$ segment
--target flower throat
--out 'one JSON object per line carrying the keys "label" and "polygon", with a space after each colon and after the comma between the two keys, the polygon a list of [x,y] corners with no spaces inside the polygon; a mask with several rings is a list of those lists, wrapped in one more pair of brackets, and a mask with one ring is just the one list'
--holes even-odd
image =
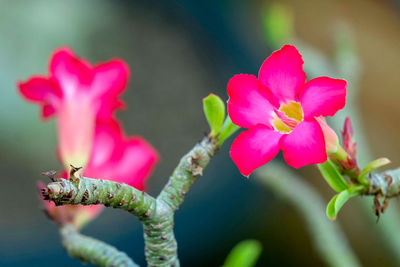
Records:
{"label": "flower throat", "polygon": [[279,109],[275,109],[273,115],[272,113],[273,119],[272,117],[271,123],[275,130],[280,132],[286,134],[290,133],[299,123],[303,121],[304,115],[300,103],[293,101],[288,102],[280,105]]}

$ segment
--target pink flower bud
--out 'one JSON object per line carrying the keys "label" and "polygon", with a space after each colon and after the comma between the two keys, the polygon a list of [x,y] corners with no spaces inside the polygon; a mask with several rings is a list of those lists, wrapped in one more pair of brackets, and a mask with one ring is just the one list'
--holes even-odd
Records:
{"label": "pink flower bud", "polygon": [[322,130],[324,137],[325,141],[325,145],[327,153],[330,154],[334,153],[338,151],[338,147],[339,143],[338,137],[332,128],[327,124],[325,119],[322,117],[317,117],[316,119],[320,126]]}
{"label": "pink flower bud", "polygon": [[346,117],[342,134],[343,144],[344,148],[348,154],[349,154],[352,159],[356,159],[357,148],[354,136],[354,133],[351,121],[349,117]]}

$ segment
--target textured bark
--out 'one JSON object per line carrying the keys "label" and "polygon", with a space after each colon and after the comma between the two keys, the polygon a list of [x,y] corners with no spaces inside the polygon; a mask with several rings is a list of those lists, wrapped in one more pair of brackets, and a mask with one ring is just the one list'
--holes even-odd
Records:
{"label": "textured bark", "polygon": [[378,195],[382,197],[389,198],[398,196],[400,193],[400,167],[399,169],[384,171],[386,172],[371,175],[366,179],[370,181],[370,186],[367,193],[369,195]]}
{"label": "textured bark", "polygon": [[102,204],[105,206],[126,210],[132,213],[141,219],[148,217],[149,213],[155,204],[155,199],[146,193],[136,189],[126,184],[106,180],[87,178],[84,177],[80,178],[76,178],[73,180],[60,179],[58,181],[48,184],[43,193],[44,198],[51,200],[57,205],[75,204],[87,205]]}
{"label": "textured bark", "polygon": [[[126,210],[138,217],[142,223],[144,229],[145,251],[147,261],[149,266],[179,266],[179,261],[177,253],[177,243],[173,232],[174,222],[174,214],[184,200],[184,197],[198,177],[202,175],[203,170],[208,164],[211,158],[218,149],[218,140],[206,136],[201,142],[194,146],[180,161],[170,178],[168,182],[156,199],[128,185],[105,180],[81,177],[76,177],[72,174],[73,179],[69,180],[64,179],[60,179],[47,185],[47,186],[42,192],[45,199],[52,200],[57,205],[76,204],[86,205],[101,204],[110,207]],[[64,243],[67,250],[74,252],[75,257],[79,257],[79,250],[75,250],[75,246],[70,245],[69,242],[75,241],[78,237],[84,240],[94,240],[87,237],[83,238],[79,233],[75,233],[67,228],[63,229]],[[67,236],[71,233],[74,238]]]}
{"label": "textured bark", "polygon": [[60,233],[62,238],[62,242],[65,249],[72,258],[80,259],[84,263],[90,263],[95,264],[99,266],[110,267],[135,267],[139,266],[136,264],[123,252],[118,251],[116,248],[96,239],[82,235],[71,225],[66,225],[60,228]]}

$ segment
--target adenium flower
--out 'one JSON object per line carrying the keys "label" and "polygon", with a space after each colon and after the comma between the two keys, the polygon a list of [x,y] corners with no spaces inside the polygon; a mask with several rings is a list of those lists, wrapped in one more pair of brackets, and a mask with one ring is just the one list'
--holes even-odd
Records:
{"label": "adenium flower", "polygon": [[316,118],[329,116],[333,116],[336,112],[345,106],[346,88],[347,84],[345,80],[335,79],[327,77],[319,77],[306,82],[306,76],[303,70],[303,61],[301,56],[294,46],[286,45],[265,60],[260,69],[258,76],[243,74],[235,75],[229,82],[227,90],[229,95],[228,108],[229,115],[234,123],[249,130],[240,133],[234,141],[231,148],[230,155],[242,174],[248,176],[254,170],[270,161],[282,150],[285,161],[291,166],[298,168],[309,164],[324,163],[327,159],[326,146],[323,132]]}
{"label": "adenium flower", "polygon": [[[126,137],[113,115],[116,109],[123,107],[123,102],[117,98],[126,89],[129,73],[127,65],[121,60],[116,59],[92,66],[86,61],[77,57],[69,48],[62,48],[55,51],[50,61],[49,76],[35,76],[26,81],[18,84],[20,92],[27,100],[37,103],[42,107],[42,118],[47,119],[53,115],[57,115],[58,123],[59,144],[58,152],[65,169],[69,169],[71,165],[78,167],[83,167],[83,176],[111,180],[128,184],[140,190],[144,189],[146,180],[149,176],[158,160],[157,151],[141,137],[136,136]],[[46,213],[60,224],[71,223],[79,228],[94,217],[102,210],[102,206],[69,206],[55,207],[52,203],[45,201]],[[63,172],[62,177],[67,178],[67,172]]]}
{"label": "adenium flower", "polygon": [[117,98],[126,89],[129,73],[127,65],[121,60],[117,59],[91,66],[86,60],[78,58],[70,48],[60,48],[54,52],[50,60],[48,76],[37,75],[24,82],[18,83],[20,93],[29,101],[39,104],[42,108],[41,117],[46,120],[56,113],[58,120],[59,150],[63,163],[66,168],[70,165],[84,167],[88,162],[91,149],[96,119],[107,120],[111,118],[115,110],[123,106],[123,102]]}
{"label": "adenium flower", "polygon": [[[159,158],[157,151],[148,143],[142,138],[138,136],[125,136],[118,122],[114,120],[109,120],[106,122],[102,121],[98,121],[96,125],[92,151],[89,162],[83,172],[83,176],[92,178],[105,179],[128,184],[140,190],[144,190],[146,181],[152,172]],[[103,208],[103,205],[79,206],[69,205],[58,207],[48,201],[44,201],[47,214],[60,224],[71,223],[80,228],[99,214]],[[67,172],[63,172],[62,177],[68,178]]]}

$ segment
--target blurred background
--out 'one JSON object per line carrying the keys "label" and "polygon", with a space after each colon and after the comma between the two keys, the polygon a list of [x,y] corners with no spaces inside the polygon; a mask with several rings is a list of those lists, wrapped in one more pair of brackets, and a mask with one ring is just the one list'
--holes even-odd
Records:
{"label": "blurred background", "polygon": [[[154,195],[159,192],[181,156],[200,140],[208,128],[202,110],[202,98],[212,92],[227,100],[226,87],[229,78],[238,73],[256,74],[264,59],[285,42],[295,43],[306,60],[306,70],[310,78],[314,75],[349,79],[351,100],[350,107],[338,116],[351,115],[357,126],[356,136],[361,138],[360,158],[386,156],[392,160],[392,166],[400,166],[399,122],[400,72],[400,2],[392,0],[280,1],[145,0],[125,1],[13,1],[1,0],[0,17],[0,163],[2,184],[0,188],[0,266],[80,266],[80,262],[69,258],[62,248],[56,225],[44,216],[36,190],[36,181],[45,179],[39,175],[42,171],[61,168],[54,153],[57,144],[55,121],[40,122],[38,107],[22,100],[16,89],[16,81],[23,80],[34,74],[46,74],[49,56],[55,48],[66,45],[91,62],[102,62],[114,57],[123,58],[131,67],[131,80],[123,96],[128,108],[117,113],[128,134],[141,134],[159,150],[162,159],[148,184],[148,192]],[[233,246],[243,239],[253,238],[262,242],[263,250],[257,266],[277,265],[284,266],[319,266],[327,264],[317,251],[302,216],[293,206],[280,198],[278,194],[252,177],[248,180],[241,176],[228,155],[232,137],[213,160],[176,214],[175,230],[182,266],[220,266]],[[366,205],[360,200],[351,201],[343,208],[335,224],[341,225],[350,245],[364,266],[400,266],[400,259],[393,251],[400,251],[400,239],[388,241],[388,232],[400,222],[392,220],[399,211],[393,204],[377,225],[373,214],[365,206],[372,206],[372,199],[365,197]],[[117,210],[107,209],[82,232],[105,241],[126,252],[141,266],[145,265],[142,229],[135,217]],[[326,203],[334,193],[312,165],[297,172],[320,193]],[[339,130],[342,122],[331,122]]]}

